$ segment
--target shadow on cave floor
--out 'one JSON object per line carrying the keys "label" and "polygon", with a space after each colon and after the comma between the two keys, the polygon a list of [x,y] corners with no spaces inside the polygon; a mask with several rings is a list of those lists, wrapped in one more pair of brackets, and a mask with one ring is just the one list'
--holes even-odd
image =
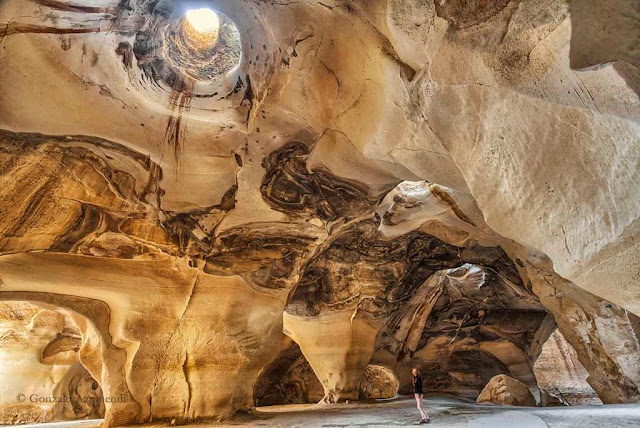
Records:
{"label": "shadow on cave floor", "polygon": [[[425,407],[432,419],[430,426],[488,428],[507,427],[530,428],[602,428],[638,428],[640,419],[640,404],[558,407],[543,408],[478,405],[471,401],[449,396],[436,396],[430,395],[424,401]],[[418,420],[414,399],[406,396],[400,396],[393,399],[364,402],[353,402],[349,404],[272,406],[265,408],[259,408],[249,414],[238,415],[233,420],[220,423],[206,423],[182,425],[188,427],[224,426],[243,427],[312,427],[330,428],[356,426],[361,427],[382,427],[415,425]],[[100,426],[100,420],[67,422],[33,425],[22,425],[21,427],[74,428],[91,428]],[[155,423],[130,426],[159,427],[169,427],[170,423]]]}

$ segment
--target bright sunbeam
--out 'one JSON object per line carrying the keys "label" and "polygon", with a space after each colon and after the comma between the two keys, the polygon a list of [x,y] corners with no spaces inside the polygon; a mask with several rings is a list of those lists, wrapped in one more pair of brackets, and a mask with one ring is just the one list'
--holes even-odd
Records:
{"label": "bright sunbeam", "polygon": [[194,30],[200,33],[209,33],[219,29],[219,19],[216,12],[208,8],[201,8],[187,11],[186,16],[187,20]]}

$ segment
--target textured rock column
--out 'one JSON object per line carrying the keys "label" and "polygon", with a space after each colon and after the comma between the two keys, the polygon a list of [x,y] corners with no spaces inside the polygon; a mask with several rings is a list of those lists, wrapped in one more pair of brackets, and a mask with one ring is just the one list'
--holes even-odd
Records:
{"label": "textured rock column", "polygon": [[619,403],[640,402],[640,346],[626,310],[601,298],[593,295],[555,274],[528,264],[527,269],[534,291],[539,297],[542,303],[553,313],[560,332],[576,351],[580,361],[589,373],[587,380],[604,403]]}
{"label": "textured rock column", "polygon": [[324,387],[325,395],[323,401],[330,403],[348,400],[357,400],[359,396],[359,388],[362,377],[372,355],[378,328],[374,322],[356,317],[353,309],[336,312],[331,312],[310,318],[291,315],[285,312],[284,317],[284,332],[297,342],[306,358]]}

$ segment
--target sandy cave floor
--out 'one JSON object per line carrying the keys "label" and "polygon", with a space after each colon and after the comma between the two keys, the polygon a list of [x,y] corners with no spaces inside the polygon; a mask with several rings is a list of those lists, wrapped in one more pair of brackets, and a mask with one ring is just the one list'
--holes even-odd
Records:
{"label": "sandy cave floor", "polygon": [[[560,428],[570,427],[595,428],[640,427],[640,404],[535,408],[478,405],[472,402],[452,397],[429,397],[423,402],[432,419],[430,426],[451,427],[496,428],[543,428],[547,427]],[[232,420],[221,423],[208,423],[182,425],[192,427],[214,426],[253,427],[380,427],[417,425],[418,417],[414,399],[407,397],[401,397],[391,400],[381,400],[373,402],[327,405],[299,405],[263,407],[249,414],[242,414]],[[89,421],[67,422],[23,426],[47,428],[91,428],[100,426],[100,420]],[[142,425],[146,427],[168,427],[170,423],[155,423]]]}

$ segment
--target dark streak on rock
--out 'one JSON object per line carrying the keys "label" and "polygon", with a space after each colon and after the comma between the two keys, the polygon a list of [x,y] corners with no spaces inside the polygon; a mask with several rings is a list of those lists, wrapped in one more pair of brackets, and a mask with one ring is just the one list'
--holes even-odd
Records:
{"label": "dark streak on rock", "polygon": [[172,148],[175,162],[174,166],[177,171],[181,153],[181,146],[186,134],[186,118],[182,115],[190,110],[194,83],[193,79],[185,78],[177,78],[174,84],[169,100],[169,108],[172,113],[169,117],[166,128],[164,141],[166,145]]}
{"label": "dark streak on rock", "polygon": [[438,1],[434,2],[437,15],[441,18],[445,19],[450,23],[450,27],[455,30],[463,29],[483,23],[499,13],[505,8],[511,0],[449,0],[445,2]]}
{"label": "dark streak on rock", "polygon": [[127,41],[123,42],[120,42],[115,50],[116,54],[122,57],[122,62],[126,69],[131,69],[132,67],[133,55],[132,48],[131,44]]}

